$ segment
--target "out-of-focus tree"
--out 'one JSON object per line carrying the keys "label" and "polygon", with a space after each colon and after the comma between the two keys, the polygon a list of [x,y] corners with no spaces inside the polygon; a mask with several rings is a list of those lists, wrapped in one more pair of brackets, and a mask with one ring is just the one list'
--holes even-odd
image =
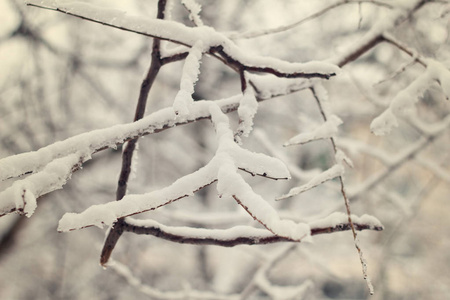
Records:
{"label": "out-of-focus tree", "polygon": [[[0,299],[123,299],[148,297],[152,299],[366,299],[372,284],[366,277],[368,289],[361,277],[371,275],[376,299],[441,299],[450,292],[446,266],[449,240],[445,238],[448,189],[449,115],[450,80],[449,1],[371,1],[355,0],[321,1],[144,1],[115,2],[30,1],[27,5],[11,0],[1,4],[6,26],[1,29],[0,118],[0,215]],[[90,226],[107,227],[105,240],[103,231]],[[98,254],[106,272],[96,264]],[[381,233],[358,230],[379,230],[386,229]]]}

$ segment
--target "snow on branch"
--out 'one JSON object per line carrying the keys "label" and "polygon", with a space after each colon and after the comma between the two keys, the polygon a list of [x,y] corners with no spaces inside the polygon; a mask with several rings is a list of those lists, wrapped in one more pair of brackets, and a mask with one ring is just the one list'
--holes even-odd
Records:
{"label": "snow on branch", "polygon": [[[296,240],[289,238],[276,235],[264,229],[247,226],[236,226],[226,229],[212,229],[185,227],[179,226],[177,227],[164,225],[154,220],[141,220],[128,217],[125,220],[124,231],[131,232],[137,234],[151,235],[174,242],[186,244],[207,245],[217,245],[227,247],[231,247],[244,244],[248,245],[278,243],[279,242],[296,242]],[[334,213],[325,218],[308,223],[311,230],[311,235],[316,235],[350,230],[351,228],[346,215],[342,213]],[[366,215],[359,217],[352,215],[354,225],[357,230],[373,230],[378,231],[383,230],[382,224],[374,217]]]}
{"label": "snow on branch", "polygon": [[71,176],[73,170],[80,166],[84,156],[79,153],[74,153],[54,160],[45,166],[42,170],[23,179],[15,182],[11,186],[0,193],[0,216],[7,214],[13,211],[17,211],[22,213],[29,217],[33,214],[37,206],[36,202],[37,198],[48,193],[61,188]]}
{"label": "snow on branch", "polygon": [[208,164],[197,171],[181,178],[166,188],[143,195],[127,195],[122,200],[99,205],[94,205],[79,214],[68,213],[64,215],[60,222],[58,230],[67,231],[94,225],[101,227],[105,225],[112,225],[117,219],[157,208],[177,200],[191,195],[196,191],[218,180],[217,188],[219,195],[232,197],[246,209],[248,213],[274,234],[298,240],[309,236],[309,227],[305,224],[297,224],[292,221],[280,219],[275,209],[266,202],[261,196],[256,194],[237,172],[238,168],[254,174],[260,174],[267,177],[281,179],[286,179],[290,177],[288,170],[282,162],[274,158],[261,154],[257,154],[241,148],[234,142],[232,130],[230,128],[228,118],[214,102],[196,102],[192,107],[201,107],[205,110],[209,109],[212,121],[216,130],[219,145],[216,154]]}
{"label": "snow on branch", "polygon": [[[15,155],[0,159],[0,180],[3,181],[7,179],[38,171],[55,159],[77,152],[86,153],[81,159],[81,164],[90,159],[90,155],[99,151],[109,148],[116,148],[116,146],[136,137],[154,133],[173,127],[185,124],[202,119],[210,118],[210,112],[204,109],[204,106],[197,106],[191,109],[189,116],[175,120],[176,116],[172,107],[165,108],[151,114],[136,122],[111,126],[107,128],[95,130],[77,135],[42,148],[38,150]],[[231,112],[238,108],[241,95],[237,95],[229,98],[215,101],[225,112]]]}
{"label": "snow on branch", "polygon": [[308,143],[309,142],[322,139],[327,139],[332,137],[336,135],[338,131],[338,126],[343,123],[341,119],[335,115],[332,115],[329,120],[326,121],[317,128],[310,132],[302,133],[288,140],[283,146],[289,146]]}
{"label": "snow on branch", "polygon": [[194,0],[182,0],[181,2],[184,7],[189,11],[189,19],[197,26],[202,26],[204,25],[200,17],[201,5],[199,4]]}
{"label": "snow on branch", "polygon": [[214,170],[217,169],[217,160],[213,159],[210,163],[195,172],[180,178],[170,185],[162,189],[141,195],[134,195],[132,194],[124,196],[121,201],[115,201],[104,204],[94,205],[90,207],[80,214],[70,213],[66,213],[62,218],[59,223],[58,231],[67,231],[79,229],[90,226],[96,226],[100,227],[112,225],[119,218],[155,209],[177,200],[193,195],[194,192],[216,181]]}
{"label": "snow on branch", "polygon": [[225,63],[234,66],[238,65],[245,70],[256,72],[274,73],[276,76],[294,78],[300,77],[307,78],[323,78],[327,79],[339,72],[339,68],[331,63],[312,61],[304,63],[293,63],[270,57],[259,56],[250,54],[239,47],[224,35],[207,26],[195,27],[188,27],[180,23],[172,21],[159,19],[151,19],[135,16],[128,15],[121,11],[110,9],[106,9],[85,3],[62,0],[58,1],[46,0],[32,0],[27,2],[28,5],[60,12],[104,25],[127,31],[172,42],[176,44],[192,47],[198,41],[203,41],[204,45],[209,47],[209,53],[220,56]]}
{"label": "snow on branch", "polygon": [[318,186],[325,182],[333,179],[343,175],[345,170],[343,165],[339,164],[335,164],[335,165],[323,172],[314,177],[309,181],[305,184],[298,187],[293,188],[286,194],[275,199],[277,200],[281,200],[289,198],[309,190]]}
{"label": "snow on branch", "polygon": [[336,135],[338,130],[337,127],[342,124],[342,120],[331,112],[329,106],[327,93],[324,87],[318,83],[316,83],[310,88],[319,107],[324,122],[317,128],[311,132],[302,133],[292,138],[283,145],[286,146],[302,144],[319,139],[330,139],[335,153],[335,158],[336,164],[325,171],[313,177],[305,184],[301,186],[292,188],[288,193],[277,198],[277,200],[282,200],[299,194],[318,186],[327,181],[337,178],[341,178],[345,172],[344,162],[352,166],[351,162],[341,150],[337,149],[334,136]]}
{"label": "snow on branch", "polygon": [[[174,127],[205,119],[211,118],[211,112],[203,105],[191,106],[188,115],[183,117],[175,115],[173,107],[167,107],[151,114],[133,123],[121,124],[80,134],[44,147],[38,150],[19,154],[0,159],[0,181],[40,171],[53,161],[59,158],[68,156],[77,153],[81,153],[77,162],[78,168],[72,168],[72,172],[77,170],[82,164],[91,159],[91,155],[105,149],[112,148],[134,138],[162,131]],[[237,110],[242,99],[242,93],[228,98],[213,101],[225,114]],[[278,90],[272,90],[270,86],[265,90],[265,85],[258,81],[259,92],[255,98],[259,101],[269,99],[273,92],[276,96],[293,91],[289,88]],[[16,210],[15,203],[22,200],[12,197],[6,197],[0,205],[0,216]],[[240,159],[240,169],[248,172],[246,164],[249,160],[243,148],[240,155],[233,159]],[[256,168],[250,173],[275,179],[279,178]],[[303,80],[299,83],[294,83],[295,89],[303,89],[310,86],[309,80]],[[59,186],[55,180],[55,184],[49,185],[50,189],[46,193],[52,192],[51,188],[55,188]],[[262,157],[253,153],[252,159],[260,161]],[[257,81],[259,76],[253,75],[251,79]],[[198,101],[195,103],[203,103],[208,101]]]}
{"label": "snow on branch", "polygon": [[239,121],[239,125],[236,131],[235,138],[239,144],[241,136],[248,137],[253,128],[253,120],[258,108],[258,102],[253,87],[247,87],[240,102],[238,110]]}
{"label": "snow on branch", "polygon": [[[238,226],[223,230],[165,226],[153,220],[137,220],[126,217],[124,230],[138,234],[149,234],[175,242],[212,245],[231,246],[242,244],[263,244],[271,242],[289,241],[277,236],[272,236],[265,230],[244,226]],[[307,281],[300,285],[290,286],[279,286],[270,282],[267,276],[269,271],[282,259],[286,257],[289,252],[296,248],[294,244],[283,248],[268,259],[258,270],[246,289],[247,293],[257,287],[275,299],[289,299],[303,295],[311,286],[311,282]],[[243,299],[243,295],[227,295],[211,292],[203,292],[190,289],[179,291],[163,292],[145,284],[126,266],[116,261],[110,260],[107,266],[115,271],[141,292],[156,299]],[[310,223],[312,235],[345,230],[349,230],[350,226],[347,222],[347,215],[340,213],[334,213],[326,218]],[[384,228],[375,217],[365,215],[361,217],[352,216],[358,230],[370,229],[379,231]]]}
{"label": "snow on branch", "polygon": [[[349,198],[347,194],[343,176],[345,171],[344,162],[348,165],[352,167],[353,165],[350,159],[336,145],[335,138],[332,134],[329,138],[332,145],[335,156],[335,160],[336,164],[333,167],[312,179],[306,184],[300,187],[292,189],[287,195],[280,197],[281,200],[292,195],[295,195],[301,192],[312,188],[324,182],[333,178],[338,178],[347,214],[346,215],[349,224],[353,235],[355,248],[356,248],[361,262],[363,275],[369,290],[370,295],[374,293],[373,286],[367,272],[367,264],[357,238],[357,229],[354,224],[351,212]],[[331,112],[328,101],[328,94],[324,87],[319,82],[311,86],[310,89],[317,104],[323,119],[325,123],[335,117]]]}
{"label": "snow on branch", "polygon": [[418,77],[408,86],[397,94],[391,102],[388,108],[379,116],[372,121],[371,126],[372,132],[377,135],[382,135],[389,134],[393,128],[398,126],[397,117],[403,113],[407,113],[413,109],[413,106],[433,82],[439,82],[447,98],[450,98],[450,71],[437,61],[430,59],[425,59],[427,66],[426,71]]}
{"label": "snow on branch", "polygon": [[199,39],[190,50],[183,67],[180,85],[180,89],[175,98],[173,105],[174,110],[176,115],[187,116],[189,113],[189,108],[193,102],[192,94],[194,93],[194,87],[198,79],[200,71],[200,62],[204,51],[203,46],[203,42]]}

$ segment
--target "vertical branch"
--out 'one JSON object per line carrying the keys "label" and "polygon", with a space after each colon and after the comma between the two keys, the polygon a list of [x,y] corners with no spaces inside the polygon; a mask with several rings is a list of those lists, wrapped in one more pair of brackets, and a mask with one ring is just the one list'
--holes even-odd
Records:
{"label": "vertical branch", "polygon": [[[135,112],[134,121],[142,119],[144,115],[149,93],[159,71],[162,65],[160,49],[160,39],[154,38],[152,48],[151,63],[148,72],[142,83]],[[131,173],[132,159],[139,138],[135,138],[126,143],[122,156],[122,165],[116,192],[116,200],[119,201],[125,196],[127,189],[129,177]],[[115,246],[124,230],[124,218],[120,218],[113,226],[110,230],[105,241],[101,254],[100,261],[101,265],[105,265],[108,261]],[[167,0],[159,0],[158,4],[157,19],[163,19]]]}
{"label": "vertical branch", "polygon": [[[340,183],[341,191],[345,204],[348,221],[350,225],[353,236],[355,246],[359,255],[360,260],[362,267],[363,275],[369,289],[369,294],[374,295],[373,286],[369,277],[367,273],[367,264],[362,251],[359,245],[359,241],[358,240],[356,231],[351,215],[350,202],[348,197],[346,193],[344,181],[341,174],[338,178]],[[318,105],[321,114],[324,121],[326,122],[328,118],[320,99],[319,95],[316,92],[315,87],[310,88],[310,89]],[[338,151],[334,137],[329,137],[333,148],[334,153],[337,154]]]}
{"label": "vertical branch", "polygon": [[244,93],[247,87],[247,81],[245,75],[245,69],[244,67],[240,67],[239,69],[239,73],[241,86],[241,91]]}

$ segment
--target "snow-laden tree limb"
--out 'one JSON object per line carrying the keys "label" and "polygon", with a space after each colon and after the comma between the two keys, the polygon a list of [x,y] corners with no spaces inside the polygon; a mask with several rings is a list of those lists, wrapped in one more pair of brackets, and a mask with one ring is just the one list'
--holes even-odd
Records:
{"label": "snow-laden tree limb", "polygon": [[418,99],[429,87],[433,82],[439,82],[447,98],[450,98],[450,71],[437,61],[430,59],[426,59],[427,66],[425,72],[418,77],[408,86],[397,94],[392,100],[388,108],[379,116],[372,121],[371,126],[372,132],[377,135],[384,135],[390,133],[393,127],[398,127],[397,116],[403,113],[407,113],[418,100]]}
{"label": "snow-laden tree limb", "polygon": [[[105,225],[111,225],[119,218],[158,208],[171,202],[190,196],[196,191],[216,181],[217,179],[217,171],[222,163],[220,157],[214,157],[208,164],[197,171],[180,178],[169,186],[165,188],[145,194],[139,195],[126,195],[122,200],[99,205],[93,205],[80,214],[69,213],[64,215],[60,222],[58,229],[60,231],[66,231],[78,229],[89,226],[97,226],[102,227]],[[265,173],[274,178],[281,174],[261,165],[259,172]],[[289,174],[283,173],[280,178],[285,178]],[[251,171],[256,173],[256,169]]]}
{"label": "snow-laden tree limb", "polygon": [[189,11],[189,19],[197,26],[202,26],[204,25],[203,22],[200,17],[201,5],[199,4],[194,0],[182,0],[181,2],[185,8]]}
{"label": "snow-laden tree limb", "polygon": [[[225,230],[166,226],[152,220],[140,220],[125,218],[125,230],[133,233],[151,235],[169,240],[173,242],[224,246],[228,247],[243,244],[263,244],[275,242],[292,241],[272,234],[266,230],[243,226],[238,226]],[[107,265],[127,280],[131,285],[136,287],[143,293],[158,299],[183,299],[188,296],[192,299],[241,299],[238,295],[226,295],[210,292],[202,292],[193,290],[174,292],[163,292],[142,283],[129,268],[115,261],[110,261]],[[278,286],[273,284],[267,279],[266,275],[276,262],[285,257],[286,251],[291,251],[292,246],[288,246],[275,254],[259,269],[246,289],[247,293],[255,288],[259,288],[270,295],[283,295],[289,299],[293,296],[301,294],[312,284],[308,282],[299,286]],[[346,215],[342,213],[335,213],[326,218],[310,223],[312,235],[341,231],[350,229]],[[360,230],[368,229],[377,230],[383,230],[382,224],[375,218],[365,215],[361,217],[352,216],[356,227]]]}
{"label": "snow-laden tree limb", "polygon": [[326,121],[317,128],[312,131],[302,133],[288,140],[283,146],[289,146],[308,143],[309,142],[322,139],[327,139],[332,137],[337,134],[338,130],[338,126],[342,124],[342,120],[338,117],[336,115],[332,115],[329,120]]}
{"label": "snow-laden tree limb", "polygon": [[[138,234],[151,235],[174,242],[181,243],[203,245],[216,245],[228,247],[244,244],[252,245],[259,244],[265,244],[283,242],[297,242],[290,238],[275,235],[267,230],[248,226],[235,226],[228,229],[210,229],[186,227],[167,226],[153,220],[142,220],[130,218],[126,218],[125,223],[124,230],[130,232]],[[351,228],[346,215],[343,213],[336,212],[325,218],[308,223],[310,227],[312,236],[315,235],[350,230]],[[377,219],[371,216],[366,215],[359,217],[352,215],[354,225],[357,230],[371,230],[379,231],[384,228]]]}
{"label": "snow-laden tree limb", "polygon": [[180,89],[177,94],[174,100],[173,105],[174,110],[176,115],[180,115],[186,117],[189,113],[189,109],[193,102],[192,94],[194,93],[194,87],[198,79],[200,72],[200,64],[204,49],[203,44],[201,40],[200,40],[194,44],[194,45],[189,51],[189,53],[185,60],[182,73],[180,84]]}
{"label": "snow-laden tree limb", "polygon": [[272,73],[280,77],[329,78],[339,72],[339,68],[330,63],[321,62],[291,63],[275,58],[251,55],[239,47],[224,35],[207,26],[195,27],[196,28],[188,27],[180,23],[168,20],[152,19],[128,15],[121,11],[110,9],[101,8],[85,3],[62,0],[60,1],[45,0],[41,1],[27,1],[28,5],[53,10],[111,27],[169,41],[178,44],[191,47],[198,41],[203,41],[204,45],[208,47],[210,53],[219,55],[225,63],[232,65],[239,65],[245,70],[256,72]]}
{"label": "snow-laden tree limb", "polygon": [[0,193],[0,216],[15,211],[21,212],[30,218],[37,206],[36,199],[48,193],[62,188],[62,187],[71,176],[73,171],[81,165],[81,161],[87,158],[86,154],[84,155],[79,152],[69,154],[66,156],[55,159],[47,164],[40,172],[31,175],[21,180],[16,181],[9,187]]}
{"label": "snow-laden tree limb", "polygon": [[127,195],[121,201],[92,206],[80,214],[67,214],[62,218],[58,230],[67,231],[94,225],[96,226],[111,225],[119,218],[154,209],[190,195],[213,182],[218,181],[217,189],[220,195],[234,198],[258,221],[270,231],[275,234],[297,240],[309,236],[309,228],[304,224],[297,224],[288,220],[281,220],[275,210],[260,196],[256,194],[237,172],[238,167],[251,173],[273,178],[286,179],[290,177],[285,165],[276,159],[260,154],[253,153],[239,147],[234,141],[228,118],[214,102],[209,102],[200,103],[196,102],[192,107],[203,106],[210,110],[219,145],[216,154],[208,164],[197,171],[181,178],[166,188],[143,195]]}
{"label": "snow-laden tree limb", "polygon": [[248,85],[243,94],[243,96],[240,102],[238,110],[239,121],[239,125],[236,130],[235,139],[239,144],[241,137],[248,137],[253,128],[253,119],[257,112],[258,106],[258,101],[255,94],[254,88]]}
{"label": "snow-laden tree limb", "polygon": [[[3,181],[7,179],[21,176],[25,174],[40,172],[45,166],[54,160],[63,157],[76,153],[84,153],[79,158],[79,168],[84,163],[91,159],[91,155],[108,148],[115,148],[119,145],[134,138],[162,131],[177,126],[183,125],[203,119],[207,119],[211,118],[211,114],[205,106],[199,105],[191,108],[188,116],[183,117],[176,116],[172,107],[165,108],[146,116],[142,119],[132,123],[121,124],[80,134],[44,147],[38,150],[19,154],[0,159],[0,180]],[[256,97],[258,101],[261,101],[302,89],[310,87],[309,80],[284,79],[285,83],[285,87],[281,89],[270,86],[265,80],[259,81],[257,76],[251,76],[255,86],[257,86],[260,92]],[[228,98],[214,101],[219,106],[223,112],[228,113],[237,110],[240,104],[243,95],[239,94]],[[0,208],[0,216],[16,210],[14,208],[16,200],[11,198],[5,198],[4,202]],[[206,101],[198,101],[195,103],[201,103]],[[263,175],[264,172],[256,174]]]}
{"label": "snow-laden tree limb", "polygon": [[344,175],[345,171],[344,166],[340,164],[336,164],[331,167],[323,172],[314,177],[309,181],[305,184],[301,185],[302,186],[292,188],[288,193],[277,198],[276,200],[281,200],[289,198],[302,193],[318,186],[322,184],[327,181],[331,180],[340,176]]}

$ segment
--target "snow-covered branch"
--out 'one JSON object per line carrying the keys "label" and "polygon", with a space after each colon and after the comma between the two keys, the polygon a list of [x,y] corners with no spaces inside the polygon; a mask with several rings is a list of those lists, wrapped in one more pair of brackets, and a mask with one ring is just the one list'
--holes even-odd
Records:
{"label": "snow-covered branch", "polygon": [[338,126],[342,124],[342,120],[333,114],[330,119],[326,121],[317,128],[312,131],[302,133],[290,139],[283,146],[288,146],[308,143],[309,142],[322,139],[327,139],[333,137],[338,131]]}
{"label": "snow-covered branch", "polygon": [[181,2],[185,8],[189,11],[189,19],[197,26],[202,26],[204,25],[203,22],[200,17],[201,5],[199,4],[194,0],[182,0]]}
{"label": "snow-covered branch", "polygon": [[281,77],[295,78],[299,77],[308,78],[314,77],[327,79],[339,72],[339,68],[332,64],[323,62],[292,63],[275,58],[251,55],[239,47],[224,35],[207,26],[195,27],[196,28],[189,27],[177,22],[167,20],[155,19],[151,19],[128,15],[121,11],[110,9],[106,9],[85,3],[62,0],[57,2],[48,0],[42,1],[29,1],[28,5],[60,12],[114,28],[164,40],[189,47],[193,47],[196,42],[202,41],[211,54],[217,54],[223,58],[223,61],[232,66],[239,64],[245,70],[252,72],[260,72],[271,73]]}
{"label": "snow-covered branch", "polygon": [[408,86],[397,94],[391,102],[389,107],[379,116],[372,121],[371,126],[372,132],[377,135],[384,135],[390,133],[393,127],[398,127],[397,117],[401,114],[411,112],[413,109],[413,105],[417,102],[419,97],[428,89],[433,82],[439,82],[446,97],[450,98],[450,71],[440,63],[431,59],[426,59],[427,68],[425,72],[418,77]]}
{"label": "snow-covered branch", "polygon": [[80,214],[66,214],[60,221],[59,231],[66,231],[92,226],[112,225],[117,219],[145,211],[152,210],[187,196],[217,180],[218,182],[218,193],[223,196],[234,196],[247,209],[250,214],[272,232],[281,235],[298,239],[308,234],[308,230],[299,229],[305,227],[299,225],[298,232],[286,232],[288,226],[291,230],[297,227],[293,222],[279,220],[276,211],[260,196],[254,193],[251,188],[236,171],[239,167],[253,174],[260,174],[266,177],[282,179],[286,179],[290,177],[289,173],[284,165],[276,159],[261,154],[253,153],[240,147],[234,142],[233,135],[228,123],[228,119],[219,106],[211,102],[196,102],[192,108],[201,106],[210,111],[217,132],[219,147],[216,154],[208,164],[197,171],[181,178],[166,188],[143,195],[127,195],[121,201],[92,206]]}
{"label": "snow-covered branch", "polygon": [[[237,226],[226,229],[211,229],[167,226],[152,220],[142,220],[126,218],[125,221],[124,231],[131,232],[137,234],[150,235],[165,239],[174,242],[186,244],[209,245],[217,245],[227,247],[231,247],[244,244],[250,245],[275,243],[282,242],[298,242],[290,238],[278,236],[266,230],[248,226]],[[333,213],[333,214],[321,220],[314,221],[308,224],[310,227],[312,236],[317,235],[350,230],[351,228],[346,215],[342,213]],[[371,230],[379,231],[384,228],[377,219],[371,216],[366,215],[359,217],[352,215],[353,221],[356,230]]]}
{"label": "snow-covered branch", "polygon": [[0,193],[0,216],[16,211],[24,214],[29,218],[33,213],[37,206],[36,199],[48,193],[62,188],[68,179],[69,180],[74,170],[80,167],[81,163],[85,158],[87,154],[81,154],[80,152],[76,152],[63,157],[57,158],[50,162],[39,172],[17,181],[13,183],[11,187],[7,188]]}

